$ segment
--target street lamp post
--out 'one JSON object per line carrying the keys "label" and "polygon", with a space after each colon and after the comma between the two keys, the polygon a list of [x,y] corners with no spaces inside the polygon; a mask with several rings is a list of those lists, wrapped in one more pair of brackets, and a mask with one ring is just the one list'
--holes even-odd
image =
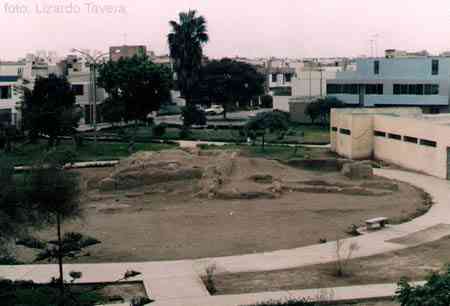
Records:
{"label": "street lamp post", "polygon": [[80,54],[86,58],[89,62],[90,72],[90,80],[92,91],[93,91],[92,96],[93,101],[91,107],[92,120],[94,131],[94,143],[95,149],[97,146],[97,75],[96,68],[100,60],[104,58],[109,53],[103,53],[94,57],[88,53],[75,48],[70,51],[75,52]]}

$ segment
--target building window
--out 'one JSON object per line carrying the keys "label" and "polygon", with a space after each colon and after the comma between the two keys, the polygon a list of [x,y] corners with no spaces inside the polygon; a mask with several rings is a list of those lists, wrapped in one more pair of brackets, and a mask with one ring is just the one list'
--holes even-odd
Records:
{"label": "building window", "polygon": [[380,70],[380,63],[377,59],[375,62],[374,60],[374,74],[378,75]]}
{"label": "building window", "polygon": [[439,73],[439,60],[434,59],[433,61],[432,59],[432,75],[438,75]]}
{"label": "building window", "polygon": [[272,82],[277,82],[277,74],[272,74]]}
{"label": "building window", "polygon": [[83,96],[84,94],[84,86],[80,84],[74,84],[73,86],[72,84],[72,89],[73,93],[77,96]]}
{"label": "building window", "polygon": [[346,135],[351,135],[351,131],[347,129],[340,129],[340,133]]}
{"label": "building window", "polygon": [[409,84],[408,87],[408,94],[411,95],[423,95],[424,92],[423,89],[424,86],[421,84]]}
{"label": "building window", "polygon": [[418,142],[418,138],[408,136],[404,136],[404,138],[403,138],[405,142],[407,142],[417,144]]}
{"label": "building window", "polygon": [[340,84],[327,84],[327,93],[330,94],[342,94],[343,92],[343,86]]}
{"label": "building window", "polygon": [[332,127],[332,131],[335,132],[339,131],[338,130],[338,128],[336,127]]}
{"label": "building window", "polygon": [[366,90],[366,94],[377,95],[382,95],[383,93],[383,84],[369,84],[365,85]]}
{"label": "building window", "polygon": [[438,95],[439,93],[439,85],[437,84],[432,84],[431,87],[431,95]]}
{"label": "building window", "polygon": [[394,84],[393,87],[393,91],[394,95],[438,95],[439,93],[439,85],[437,84]]}
{"label": "building window", "polygon": [[409,88],[407,84],[403,84],[401,85],[400,86],[401,94],[404,95],[408,95],[409,92],[408,89]]}
{"label": "building window", "polygon": [[424,139],[420,139],[420,145],[431,147],[436,147],[437,145],[438,144],[434,141]]}
{"label": "building window", "polygon": [[381,131],[374,131],[374,136],[379,137],[386,137],[386,133]]}
{"label": "building window", "polygon": [[285,74],[284,77],[286,82],[291,82],[292,74],[288,73],[289,74]]}
{"label": "building window", "polygon": [[12,97],[12,95],[11,86],[0,86],[0,99],[11,99]]}
{"label": "building window", "polygon": [[389,133],[388,136],[389,139],[400,140],[402,139],[401,135]]}

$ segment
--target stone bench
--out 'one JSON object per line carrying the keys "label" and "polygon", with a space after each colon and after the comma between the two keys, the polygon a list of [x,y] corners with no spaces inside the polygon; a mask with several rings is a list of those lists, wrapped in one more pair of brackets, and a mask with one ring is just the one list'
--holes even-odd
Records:
{"label": "stone bench", "polygon": [[389,219],[385,217],[377,217],[379,218],[370,219],[365,221],[367,229],[368,230],[372,230],[384,228],[389,222]]}

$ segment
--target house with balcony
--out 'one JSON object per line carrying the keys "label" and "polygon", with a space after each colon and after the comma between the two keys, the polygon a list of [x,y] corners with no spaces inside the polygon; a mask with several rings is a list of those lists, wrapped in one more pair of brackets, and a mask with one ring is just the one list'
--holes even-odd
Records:
{"label": "house with balcony", "polygon": [[20,112],[18,111],[18,107],[21,97],[17,89],[20,87],[22,75],[25,67],[25,61],[20,61],[14,62],[8,61],[0,62],[0,124],[17,125],[20,123]]}
{"label": "house with balcony", "polygon": [[[76,104],[81,110],[83,114],[80,121],[80,124],[92,124],[94,116],[93,103],[94,100],[93,77],[90,63],[85,58],[75,55],[68,55],[64,60],[59,63],[64,75],[66,76],[68,81],[71,85],[76,99]],[[96,96],[97,106],[102,103],[103,103],[106,97],[106,92],[103,88],[97,87],[96,90]],[[98,107],[96,110],[96,121],[101,123],[101,115]]]}
{"label": "house with balcony", "polygon": [[449,108],[450,85],[450,57],[403,57],[356,59],[356,71],[347,71],[337,72],[335,78],[327,80],[327,95],[337,98],[346,104],[354,106],[365,107],[410,106],[421,107],[425,113],[433,113],[448,112]]}

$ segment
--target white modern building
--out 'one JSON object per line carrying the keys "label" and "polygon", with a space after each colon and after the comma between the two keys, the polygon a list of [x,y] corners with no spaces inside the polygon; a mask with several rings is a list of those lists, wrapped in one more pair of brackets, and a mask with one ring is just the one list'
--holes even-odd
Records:
{"label": "white modern building", "polygon": [[423,108],[425,112],[437,113],[442,112],[448,112],[450,89],[450,58],[442,57],[398,57],[400,58],[380,58],[360,59],[356,60],[356,70],[337,72],[335,79],[327,80],[327,95],[335,97],[347,104],[360,107],[411,106],[418,106]]}

